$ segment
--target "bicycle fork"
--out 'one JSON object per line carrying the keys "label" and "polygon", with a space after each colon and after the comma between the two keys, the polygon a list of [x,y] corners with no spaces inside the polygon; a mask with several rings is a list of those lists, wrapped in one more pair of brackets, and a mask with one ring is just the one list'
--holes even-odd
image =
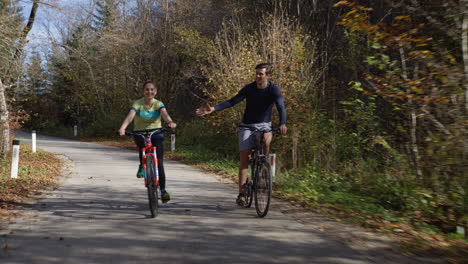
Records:
{"label": "bicycle fork", "polygon": [[[155,174],[154,187],[159,186],[159,177],[158,162],[156,152],[156,150],[154,150],[153,153],[150,153],[155,156],[154,163],[154,168]],[[144,171],[144,175],[145,187],[148,187],[148,176],[146,172],[147,170],[146,163],[145,161],[143,165]],[[143,152],[143,156],[147,155],[146,154],[144,150]]]}

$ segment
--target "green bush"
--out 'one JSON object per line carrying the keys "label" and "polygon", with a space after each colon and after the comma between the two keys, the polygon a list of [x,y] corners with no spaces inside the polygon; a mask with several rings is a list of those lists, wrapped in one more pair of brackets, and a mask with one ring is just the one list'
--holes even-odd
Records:
{"label": "green bush", "polygon": [[351,186],[345,181],[343,179],[339,174],[326,172],[325,170],[310,166],[305,168],[280,174],[278,178],[278,183],[281,187],[283,189],[290,193],[294,193],[298,192],[314,200],[320,200],[321,197],[335,191],[347,192]]}
{"label": "green bush", "polygon": [[[102,137],[115,135],[121,124],[124,117],[120,117],[104,118],[94,122],[88,126],[86,126],[80,129],[80,136],[89,137]],[[132,125],[131,123],[127,129],[132,131]]]}
{"label": "green bush", "polygon": [[191,122],[180,124],[179,125],[176,131],[177,135],[177,143],[186,146],[202,146],[207,151],[212,151],[220,154],[226,158],[233,158],[238,160],[238,146],[236,129],[235,127],[230,131],[222,131],[202,120],[199,119]]}

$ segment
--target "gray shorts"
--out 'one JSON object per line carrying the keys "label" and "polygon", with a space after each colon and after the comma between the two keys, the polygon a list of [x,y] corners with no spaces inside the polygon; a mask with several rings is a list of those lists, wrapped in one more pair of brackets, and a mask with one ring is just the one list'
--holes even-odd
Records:
{"label": "gray shorts", "polygon": [[[238,130],[238,136],[239,150],[241,151],[251,149],[256,147],[256,142],[257,140],[256,133],[247,128],[243,127],[239,127]],[[239,125],[252,127],[258,129],[271,129],[271,122],[267,122],[263,123],[247,124],[242,123]]]}

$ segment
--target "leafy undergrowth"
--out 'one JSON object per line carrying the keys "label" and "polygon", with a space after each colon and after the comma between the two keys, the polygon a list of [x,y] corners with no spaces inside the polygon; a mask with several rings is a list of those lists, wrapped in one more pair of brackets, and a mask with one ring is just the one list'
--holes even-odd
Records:
{"label": "leafy undergrowth", "polygon": [[215,152],[208,151],[198,146],[186,146],[183,148],[178,150],[174,153],[167,153],[167,157],[176,160],[193,165],[198,168],[231,178],[235,181],[237,179],[238,167],[238,163]]}
{"label": "leafy undergrowth", "polygon": [[61,162],[54,154],[39,150],[33,154],[30,147],[26,145],[20,145],[20,154],[18,170],[18,178],[14,179],[10,177],[11,171],[11,155],[4,160],[0,160],[0,219],[6,219],[14,214],[13,210],[26,205],[24,202],[28,198],[40,194],[45,190],[56,185],[60,174]]}
{"label": "leafy undergrowth", "polygon": [[335,217],[338,221],[352,224],[372,229],[379,232],[396,235],[401,242],[401,249],[406,253],[425,256],[438,256],[447,257],[451,263],[468,263],[468,242],[464,239],[462,235],[452,234],[444,234],[439,231],[435,227],[425,223],[423,219],[405,216],[403,212],[396,212],[379,207],[368,201],[367,197],[362,197],[347,193],[332,193],[329,198],[322,201],[316,199],[309,194],[298,192],[293,192],[289,189],[284,189],[280,187],[275,190],[274,195],[279,198],[288,200],[303,207],[319,213]]}
{"label": "leafy undergrowth", "polygon": [[[275,186],[274,196],[319,213],[332,216],[338,221],[357,225],[384,233],[390,233],[397,236],[401,242],[401,247],[404,252],[411,254],[429,256],[442,256],[448,258],[451,263],[468,263],[468,242],[461,235],[453,234],[444,234],[435,227],[426,223],[425,219],[417,214],[408,215],[403,212],[392,211],[375,204],[372,198],[344,192],[334,192],[322,193],[318,190],[310,188],[294,188],[279,184]],[[227,158],[198,146],[182,146],[178,145],[176,153],[166,152],[166,157],[196,166],[201,169],[223,175],[236,181],[238,165],[237,161]],[[134,150],[134,143],[130,140],[124,139],[110,140],[90,139],[92,142]]]}

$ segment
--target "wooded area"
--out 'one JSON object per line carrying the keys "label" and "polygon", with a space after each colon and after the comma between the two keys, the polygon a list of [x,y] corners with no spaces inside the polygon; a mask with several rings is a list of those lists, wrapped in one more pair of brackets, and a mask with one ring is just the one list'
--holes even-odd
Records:
{"label": "wooded area", "polygon": [[[137,0],[131,1],[101,0],[63,26],[62,35],[55,41],[45,63],[44,58],[36,54],[27,59],[21,53],[26,31],[17,1],[1,1],[0,10],[0,103],[9,105],[0,107],[2,124],[9,118],[10,128],[22,126],[42,131],[78,125],[89,135],[108,136],[117,129],[132,101],[140,96],[138,89],[145,80],[154,80],[158,85],[158,99],[162,100],[180,127],[178,137],[183,143],[203,144],[208,151],[218,151],[229,157],[237,157],[235,131],[244,107],[238,106],[203,119],[195,117],[194,109],[206,102],[213,104],[229,98],[254,78],[254,66],[261,62],[271,62],[274,66],[273,82],[280,86],[285,99],[288,116],[288,137],[274,141],[274,148],[279,158],[279,169],[289,183],[331,193],[351,193],[370,197],[385,208],[409,213],[452,233],[456,226],[466,226],[466,183],[468,91],[468,0],[384,0],[380,1],[278,0],[197,0]],[[7,152],[8,131],[3,124],[1,129],[3,154]]]}

